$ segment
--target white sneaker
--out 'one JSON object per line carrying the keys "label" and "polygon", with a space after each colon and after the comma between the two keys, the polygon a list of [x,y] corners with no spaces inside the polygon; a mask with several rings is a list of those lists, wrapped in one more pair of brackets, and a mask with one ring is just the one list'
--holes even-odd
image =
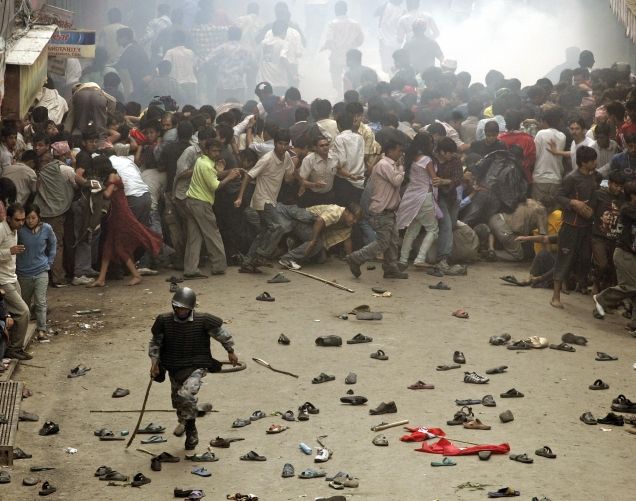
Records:
{"label": "white sneaker", "polygon": [[158,275],[159,271],[148,268],[138,268],[137,270],[141,276],[153,276]]}
{"label": "white sneaker", "polygon": [[330,457],[330,450],[326,448],[322,448],[318,449],[317,454],[315,457],[315,462],[327,462]]}
{"label": "white sneaker", "polygon": [[301,266],[297,263],[294,261],[290,259],[279,259],[279,264],[285,268],[291,269],[294,270],[300,270]]}
{"label": "white sneaker", "polygon": [[77,286],[81,286],[88,285],[94,282],[94,279],[90,278],[86,276],[82,276],[80,277],[74,277],[72,281],[72,285]]}

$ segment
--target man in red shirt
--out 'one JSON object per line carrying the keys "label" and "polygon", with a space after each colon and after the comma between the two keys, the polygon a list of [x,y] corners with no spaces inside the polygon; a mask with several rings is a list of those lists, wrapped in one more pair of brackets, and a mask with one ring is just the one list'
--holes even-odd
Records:
{"label": "man in red shirt", "polygon": [[531,185],[533,178],[533,172],[536,159],[536,148],[534,139],[530,134],[520,131],[520,128],[522,116],[520,112],[516,110],[509,110],[505,115],[505,120],[508,131],[501,133],[498,137],[499,140],[506,144],[509,149],[514,145],[520,147],[523,151],[523,159],[522,166],[527,182]]}
{"label": "man in red shirt", "polygon": [[625,105],[625,109],[628,119],[623,122],[622,125],[617,125],[617,141],[621,147],[625,148],[624,138],[630,135],[636,134],[636,100],[630,100]]}

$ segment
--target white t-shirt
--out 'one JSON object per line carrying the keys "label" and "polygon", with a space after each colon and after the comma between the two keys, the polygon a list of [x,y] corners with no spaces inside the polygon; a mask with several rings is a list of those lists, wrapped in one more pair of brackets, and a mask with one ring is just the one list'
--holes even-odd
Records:
{"label": "white t-shirt", "polygon": [[292,28],[288,28],[285,39],[274,36],[270,29],[261,43],[261,63],[260,67],[261,79],[268,82],[274,87],[288,87],[290,83],[288,72],[287,64],[296,65],[302,54],[302,41],[299,32]]}
{"label": "white t-shirt", "polygon": [[396,5],[390,2],[387,2],[379,23],[379,37],[381,41],[388,45],[398,48],[401,42],[398,38],[398,22],[404,13],[404,9],[402,5]]}
{"label": "white t-shirt", "polygon": [[142,179],[140,170],[131,157],[125,157],[113,155],[109,158],[113,167],[121,178],[124,186],[124,192],[126,196],[138,197],[150,192],[149,188]]}
{"label": "white t-shirt", "polygon": [[197,84],[197,79],[194,71],[195,59],[194,52],[191,50],[183,46],[179,46],[168,50],[164,55],[164,59],[172,63],[172,69],[170,75],[180,84]]}
{"label": "white t-shirt", "polygon": [[248,173],[249,177],[256,180],[256,186],[252,197],[250,206],[255,210],[262,211],[266,203],[275,204],[277,200],[285,174],[291,174],[294,170],[294,166],[288,151],[280,161],[273,150],[262,157]]}
{"label": "white t-shirt", "polygon": [[[364,157],[364,140],[360,134],[355,133],[350,130],[345,130],[336,136],[331,147],[331,152],[338,163],[337,165],[344,168],[347,172],[354,176],[363,177],[365,172]],[[353,186],[362,189],[364,188],[364,179],[357,180],[347,179]]]}
{"label": "white t-shirt", "polygon": [[576,152],[580,146],[586,146],[594,148],[597,152],[597,154],[599,153],[598,148],[594,140],[586,136],[582,142],[575,144],[575,141],[572,141],[570,150],[570,154],[572,162],[573,168],[577,165],[576,162]]}
{"label": "white t-shirt", "polygon": [[550,142],[555,141],[557,149],[561,150],[565,149],[566,137],[564,133],[552,128],[540,130],[535,137],[536,154],[537,156],[533,176],[533,182],[537,183],[554,184],[560,184],[563,176],[563,167],[561,157],[552,154],[548,149]]}

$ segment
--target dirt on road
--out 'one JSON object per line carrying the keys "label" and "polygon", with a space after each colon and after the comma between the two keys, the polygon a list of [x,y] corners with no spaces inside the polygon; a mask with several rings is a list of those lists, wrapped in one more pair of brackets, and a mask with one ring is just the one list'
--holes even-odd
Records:
{"label": "dirt on road", "polygon": [[[198,293],[199,309],[223,317],[236,342],[236,351],[248,369],[237,373],[207,375],[199,395],[200,402],[212,402],[216,411],[198,420],[201,454],[215,436],[245,438],[228,449],[213,449],[220,461],[200,464],[213,472],[208,479],[193,475],[191,461],[163,465],[162,472],[150,471],[150,456],[136,448],[184,456],[183,439],[171,435],[176,419],[170,408],[169,383],[153,383],[144,424],[152,422],[166,426],[166,444],[139,446],[139,437],[127,451],[124,442],[100,442],[92,432],[101,428],[132,431],[139,415],[133,412],[101,413],[92,411],[140,409],[149,376],[148,343],[154,316],[171,308],[167,274],[146,278],[139,287],[127,287],[123,281],[111,281],[105,289],[70,288],[50,291],[51,321],[58,334],[48,343],[32,345],[34,360],[20,366],[14,377],[33,389],[34,395],[22,402],[22,409],[39,414],[39,423],[21,422],[16,445],[34,457],[14,462],[11,484],[0,485],[0,500],[36,500],[38,487],[23,487],[22,477],[35,476],[58,487],[51,500],[172,500],[174,487],[203,489],[210,500],[226,499],[226,494],[253,493],[263,500],[292,500],[344,494],[350,500],[480,500],[505,485],[521,491],[521,499],[582,500],[633,499],[633,467],[636,436],[628,434],[625,427],[583,424],[578,417],[586,410],[601,418],[609,412],[612,399],[621,394],[636,401],[633,364],[636,360],[636,341],[624,329],[625,319],[616,313],[599,322],[592,317],[590,296],[563,295],[564,311],[549,307],[550,292],[504,285],[497,277],[508,273],[524,276],[526,265],[480,264],[470,267],[467,277],[444,277],[452,291],[429,290],[439,279],[411,270],[410,280],[383,281],[381,266],[355,280],[341,261],[305,270],[356,290],[351,294],[286,271],[290,284],[267,284],[277,269],[265,270],[264,275],[241,275],[232,267],[225,276],[186,283]],[[476,456],[455,457],[458,466],[434,468],[429,464],[442,456],[414,451],[421,445],[398,440],[406,432],[400,427],[381,432],[389,439],[389,447],[374,447],[372,425],[404,419],[414,426],[442,428],[451,440],[488,444],[509,444],[511,453],[527,453],[535,463],[521,464],[499,454],[484,462]],[[557,344],[565,331],[584,335],[590,342],[573,353],[551,350],[513,351],[487,343],[490,336],[508,332],[515,340],[538,334]],[[324,479],[280,478],[284,463],[292,463],[297,474],[308,468],[324,468],[330,475],[342,470],[359,479],[359,487],[336,492]],[[476,417],[493,428],[487,432],[445,425],[459,409],[454,399],[480,399],[487,394],[494,395],[497,407],[471,406]],[[321,410],[307,421],[288,423],[273,415],[238,430],[230,427],[236,418],[247,418],[254,412],[295,411],[308,400]],[[128,475],[142,472],[153,481],[139,489],[108,485],[93,475],[101,464]],[[348,340],[359,332],[372,337],[373,343],[327,348],[315,346],[315,337],[334,334]],[[341,320],[336,316],[364,303],[383,313],[382,321]],[[488,385],[464,384],[464,370],[485,374],[485,369],[507,364],[508,372],[492,376]],[[319,465],[298,449],[302,441],[315,449],[319,435],[334,457]],[[349,388],[369,399],[367,406],[349,406],[339,400]],[[436,371],[438,365],[451,363],[455,350],[464,352],[467,362],[460,370]],[[369,408],[395,400],[398,413],[379,416],[369,415]],[[252,356],[264,359],[275,367],[301,376],[297,379],[271,371],[252,362]],[[39,437],[38,430],[47,419],[60,424],[59,434]],[[67,379],[68,370],[80,364],[92,368],[86,376]],[[252,450],[267,457],[265,462],[244,462],[238,458]],[[536,456],[533,451],[547,445],[557,454],[556,460]],[[412,391],[406,387],[419,380],[435,385],[435,390]],[[272,423],[289,425],[288,431],[270,436],[264,432]],[[312,379],[323,372],[336,377],[334,382],[312,385]],[[503,399],[498,396],[513,387],[525,394],[525,398]],[[595,362],[596,351],[617,355],[619,361]],[[611,389],[593,392],[587,387],[600,377]],[[392,292],[392,297],[374,297],[371,288],[379,285]],[[110,396],[117,387],[128,388],[131,394],[118,400]],[[515,421],[503,425],[497,416],[509,408]],[[254,298],[265,290],[275,297],[275,302],[258,302]],[[379,348],[390,357],[386,362],[369,358]],[[471,317],[465,321],[450,314],[463,307]],[[357,373],[358,383],[350,386],[343,382],[349,372]],[[29,473],[30,466],[54,466],[49,472]],[[101,313],[73,317],[77,310],[100,309]],[[292,340],[288,347],[276,343],[282,332]],[[222,347],[213,341],[213,354],[225,359]],[[78,449],[74,455],[64,451],[67,447]]]}

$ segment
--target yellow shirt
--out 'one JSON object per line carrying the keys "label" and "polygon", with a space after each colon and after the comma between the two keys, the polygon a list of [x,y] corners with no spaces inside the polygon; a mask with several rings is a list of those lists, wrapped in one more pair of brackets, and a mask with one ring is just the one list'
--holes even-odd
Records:
{"label": "yellow shirt", "polygon": [[215,162],[206,155],[202,155],[196,162],[189,188],[187,192],[186,197],[214,204],[215,197],[215,193],[220,184]]}

